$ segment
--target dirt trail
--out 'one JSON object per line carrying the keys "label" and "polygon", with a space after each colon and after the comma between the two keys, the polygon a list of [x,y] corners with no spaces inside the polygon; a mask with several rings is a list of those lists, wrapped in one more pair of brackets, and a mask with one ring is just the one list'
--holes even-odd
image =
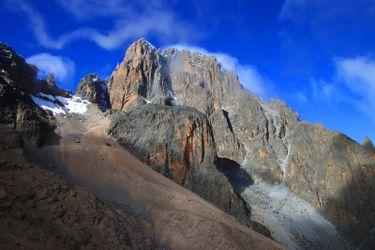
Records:
{"label": "dirt trail", "polygon": [[45,146],[40,149],[28,148],[29,155],[37,155],[34,159],[47,168],[61,175],[74,184],[82,187],[96,194],[102,199],[117,202],[134,213],[141,218],[139,221],[148,233],[152,233],[158,239],[175,249],[199,249],[203,248],[214,249],[278,249],[282,247],[278,244],[242,225],[229,216],[201,198],[148,168],[115,142],[105,132],[110,120],[94,106],[90,106],[86,114],[70,118],[64,117],[58,117],[59,125],[55,132],[55,136],[49,135],[50,145]]}

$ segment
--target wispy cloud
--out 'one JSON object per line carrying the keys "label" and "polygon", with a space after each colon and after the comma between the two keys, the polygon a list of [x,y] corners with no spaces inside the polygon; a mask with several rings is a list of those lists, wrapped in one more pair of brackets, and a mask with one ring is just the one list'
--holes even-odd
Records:
{"label": "wispy cloud", "polygon": [[334,60],[334,65],[335,69],[330,79],[321,79],[311,78],[309,84],[303,89],[295,92],[294,99],[303,105],[304,104],[320,102],[331,107],[343,105],[343,104],[357,107],[359,111],[368,116],[375,122],[375,118],[374,114],[375,110],[375,60],[365,57],[355,57],[353,58],[338,58]]}
{"label": "wispy cloud", "polygon": [[31,56],[26,59],[27,62],[34,65],[38,67],[39,71],[38,73],[39,77],[47,77],[50,73],[54,73],[57,81],[61,83],[69,79],[73,76],[75,69],[75,63],[68,58],[59,56],[55,56],[48,53],[40,53]]}
{"label": "wispy cloud", "polygon": [[255,66],[247,64],[241,64],[238,59],[228,54],[220,52],[211,52],[201,47],[193,46],[182,44],[171,45],[165,48],[175,48],[179,50],[187,50],[200,53],[205,54],[211,55],[215,57],[225,69],[230,70],[236,71],[240,81],[243,86],[254,93],[263,97],[269,97],[268,89],[270,84],[257,70]]}
{"label": "wispy cloud", "polygon": [[338,79],[344,83],[347,87],[355,93],[360,96],[360,104],[362,109],[363,109],[375,119],[373,115],[375,111],[375,61],[365,57],[357,57],[355,58],[346,58],[336,59],[335,63],[337,71],[337,75]]}
{"label": "wispy cloud", "polygon": [[[46,28],[45,22],[39,11],[32,4],[25,0],[6,0],[6,6],[16,11],[21,11],[28,19],[30,23],[29,27],[31,28],[36,38],[41,45],[47,48],[56,49],[61,49],[67,44],[79,39],[85,39],[93,42],[105,49],[112,49],[120,47],[123,43],[129,40],[133,40],[142,36],[154,35],[160,37],[161,40],[171,39],[178,40],[184,40],[189,39],[191,32],[191,27],[186,23],[175,16],[172,12],[166,11],[154,4],[147,5],[140,13],[136,11],[130,14],[119,17],[113,19],[114,25],[112,29],[105,32],[100,32],[94,28],[90,27],[82,27],[66,33],[54,38],[50,35]],[[112,2],[108,1],[100,2],[102,1],[65,1],[63,5],[76,16],[84,19],[91,15],[92,18],[111,13],[124,13],[128,10],[124,6],[123,1],[116,1]]]}

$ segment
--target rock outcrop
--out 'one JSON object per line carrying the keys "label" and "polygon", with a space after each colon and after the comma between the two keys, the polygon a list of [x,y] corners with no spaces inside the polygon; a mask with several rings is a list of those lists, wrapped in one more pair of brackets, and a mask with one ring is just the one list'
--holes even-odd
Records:
{"label": "rock outcrop", "polygon": [[59,88],[56,83],[54,74],[52,73],[45,79],[39,79],[35,81],[34,85],[34,89],[31,93],[38,93],[40,92],[49,95],[56,96],[71,97],[72,93],[69,91]]}
{"label": "rock outcrop", "polygon": [[0,123],[11,125],[21,132],[25,139],[29,140],[35,144],[40,144],[42,139],[42,134],[46,131],[50,130],[54,128],[54,118],[48,113],[36,106],[30,97],[30,93],[35,93],[36,89],[37,89],[36,76],[37,69],[33,66],[26,63],[23,58],[18,55],[13,49],[6,45],[1,43],[0,46]]}
{"label": "rock outcrop", "polygon": [[148,104],[124,113],[117,114],[113,119],[109,132],[122,145],[134,153],[140,159],[153,169],[198,194],[205,199],[213,203],[224,211],[232,215],[245,224],[252,226],[250,219],[250,210],[242,200],[238,194],[236,194],[226,176],[216,166],[217,162],[216,149],[212,134],[211,128],[205,115],[192,108],[184,106],[178,107],[173,107],[164,105]]}
{"label": "rock outcrop", "polygon": [[167,69],[165,59],[160,54],[155,47],[143,39],[141,39],[131,45],[127,51],[124,59],[116,68],[109,79],[109,97],[112,108],[123,111],[129,110],[133,108],[146,103],[152,99],[167,95],[168,87],[168,81],[166,71]]}
{"label": "rock outcrop", "polygon": [[375,242],[374,222],[375,194],[371,190],[375,190],[375,156],[374,152],[367,149],[345,136],[337,132],[328,131],[321,127],[304,124],[298,124],[292,136],[292,147],[290,150],[286,172],[286,176],[285,183],[292,191],[312,204],[327,218],[336,225],[337,229],[351,242],[358,246],[364,247],[371,242]]}
{"label": "rock outcrop", "polygon": [[109,99],[107,87],[107,81],[103,80],[102,81],[97,73],[93,73],[91,74],[85,75],[79,82],[77,86],[76,95],[93,103],[95,103],[103,110],[110,108],[109,101]]}

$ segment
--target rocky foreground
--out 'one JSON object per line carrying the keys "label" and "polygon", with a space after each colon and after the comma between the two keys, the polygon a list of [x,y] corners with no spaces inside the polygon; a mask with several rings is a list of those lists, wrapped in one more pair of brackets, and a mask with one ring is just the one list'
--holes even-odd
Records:
{"label": "rocky foreground", "polygon": [[[28,64],[8,46],[1,44],[0,110],[3,132],[19,134],[23,142],[16,147],[20,153],[23,149],[36,169],[44,173],[54,172],[73,185],[82,187],[99,197],[101,201],[85,191],[107,216],[107,237],[91,224],[82,223],[82,229],[90,234],[84,245],[78,238],[74,246],[92,248],[107,246],[107,241],[97,242],[94,238],[110,240],[114,248],[129,246],[133,248],[279,248],[277,244],[265,237],[272,238],[291,249],[336,249],[351,248],[372,249],[375,243],[375,195],[375,149],[369,138],[361,145],[338,132],[326,130],[322,127],[300,122],[299,117],[281,101],[276,100],[266,103],[243,88],[235,72],[227,70],[212,56],[195,52],[172,49],[161,51],[141,38],[129,47],[122,62],[115,68],[110,78],[104,81],[96,73],[85,76],[78,84],[76,96],[57,87],[52,76],[45,80],[35,80],[36,69]],[[5,216],[26,208],[12,205],[17,201],[6,187],[3,193],[12,200],[5,210]],[[52,229],[66,220],[67,212],[61,212],[63,216],[47,222]],[[34,189],[43,188],[38,173],[31,181]],[[17,225],[12,230],[21,230],[17,226],[20,222],[8,216],[6,223]],[[61,203],[64,208],[71,207],[69,201],[62,192]],[[124,231],[116,231],[119,221],[125,221]],[[41,208],[54,211],[50,204],[41,202]],[[7,180],[6,185],[23,185],[13,179]],[[127,233],[126,244],[118,237]],[[24,204],[34,204],[35,195]],[[3,172],[5,180],[13,172]],[[6,142],[3,150],[8,151]]]}

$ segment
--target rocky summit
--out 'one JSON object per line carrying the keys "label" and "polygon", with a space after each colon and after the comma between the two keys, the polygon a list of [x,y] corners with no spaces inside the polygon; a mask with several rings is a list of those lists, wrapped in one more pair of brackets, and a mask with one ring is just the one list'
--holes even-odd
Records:
{"label": "rocky summit", "polygon": [[361,145],[339,132],[328,130],[321,126],[301,122],[298,115],[279,99],[266,102],[243,87],[235,71],[226,69],[214,56],[192,51],[171,48],[159,50],[143,38],[130,45],[122,62],[118,64],[108,79],[104,80],[96,73],[87,74],[79,81],[75,95],[57,87],[53,74],[46,79],[36,79],[37,67],[28,64],[8,45],[0,44],[0,111],[1,117],[0,186],[0,248],[40,248],[44,239],[47,246],[58,248],[93,248],[186,249],[190,248],[229,249],[353,249],[371,249],[375,248],[375,149],[369,138]]}

